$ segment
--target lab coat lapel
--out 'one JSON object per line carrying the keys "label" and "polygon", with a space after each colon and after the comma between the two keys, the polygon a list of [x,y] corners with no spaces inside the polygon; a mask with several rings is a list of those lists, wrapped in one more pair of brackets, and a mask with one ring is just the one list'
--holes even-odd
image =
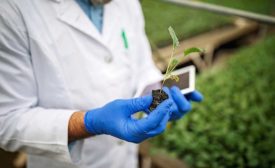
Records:
{"label": "lab coat lapel", "polygon": [[59,10],[58,15],[59,20],[71,26],[80,31],[93,38],[102,44],[105,45],[101,35],[96,28],[78,5],[74,0],[65,0],[61,2]]}
{"label": "lab coat lapel", "polygon": [[120,24],[119,20],[120,14],[119,7],[117,5],[116,1],[114,1],[114,0],[109,3],[105,5],[104,6],[104,15],[103,24],[103,28],[102,32],[104,40],[106,41],[110,41],[114,35],[114,32],[116,32],[116,29],[121,27],[118,25]]}

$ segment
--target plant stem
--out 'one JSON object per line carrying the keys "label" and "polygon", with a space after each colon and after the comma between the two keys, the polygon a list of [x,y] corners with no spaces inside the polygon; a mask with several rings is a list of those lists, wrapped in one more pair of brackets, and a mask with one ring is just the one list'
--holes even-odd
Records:
{"label": "plant stem", "polygon": [[169,73],[169,69],[171,65],[172,59],[174,55],[175,49],[174,45],[173,48],[173,49],[169,59],[168,66],[165,73],[164,78],[162,83],[161,88],[162,89],[166,80],[167,80],[167,76],[171,71]]}

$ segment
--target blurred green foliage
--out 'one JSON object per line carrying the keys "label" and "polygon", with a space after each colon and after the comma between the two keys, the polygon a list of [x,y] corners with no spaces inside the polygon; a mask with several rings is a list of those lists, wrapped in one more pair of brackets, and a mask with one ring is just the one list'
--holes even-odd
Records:
{"label": "blurred green foliage", "polygon": [[[190,37],[200,33],[205,32],[210,30],[230,23],[233,19],[230,17],[217,14],[205,11],[202,11],[184,7],[178,6],[163,2],[160,0],[143,0],[142,5],[145,17],[146,23],[146,31],[149,38],[151,42],[160,47],[170,44],[171,42],[167,28],[171,26],[178,32],[177,36],[181,39]],[[261,13],[271,13],[271,9],[274,9],[274,0],[240,0],[236,1],[230,0],[202,0],[204,1],[226,6],[238,8]]]}
{"label": "blurred green foliage", "polygon": [[275,1],[273,0],[235,0],[201,0],[202,2],[206,2],[211,3],[217,5],[222,5],[228,7],[245,10],[248,11],[255,12],[261,14],[265,14],[270,15],[275,8]]}
{"label": "blurred green foliage", "polygon": [[204,94],[205,98],[203,102],[199,104],[194,104],[194,109],[181,120],[172,124],[172,128],[166,131],[162,136],[158,137],[152,141],[157,151],[166,151],[170,154],[183,160],[193,167],[210,167],[214,168],[221,167],[259,167],[266,168],[275,167],[275,67],[275,37],[274,35],[258,43],[257,45],[242,49],[229,59],[227,63],[220,68],[216,68],[198,77],[197,84],[197,88]]}

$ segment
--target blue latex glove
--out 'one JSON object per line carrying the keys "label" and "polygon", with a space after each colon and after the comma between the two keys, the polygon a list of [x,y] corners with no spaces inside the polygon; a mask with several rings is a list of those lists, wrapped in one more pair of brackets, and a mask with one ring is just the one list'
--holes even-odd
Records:
{"label": "blue latex glove", "polygon": [[84,121],[86,130],[90,133],[96,135],[103,134],[107,134],[131,142],[139,143],[146,139],[157,135],[162,133],[165,129],[170,116],[172,106],[174,102],[170,99],[163,102],[153,111],[145,118],[137,120],[131,117],[131,115],[137,112],[147,110],[152,102],[152,96],[145,96],[143,97],[134,99],[122,100],[116,100],[108,104],[101,108],[96,109],[89,111],[85,114]]}
{"label": "blue latex glove", "polygon": [[173,103],[171,111],[172,111],[171,115],[169,120],[177,120],[183,117],[186,113],[190,111],[192,106],[191,105],[191,101],[199,102],[203,100],[203,97],[201,93],[197,91],[192,92],[186,95],[183,95],[178,87],[174,86],[170,89],[164,86],[163,90],[168,94],[170,100],[171,98],[173,102]]}

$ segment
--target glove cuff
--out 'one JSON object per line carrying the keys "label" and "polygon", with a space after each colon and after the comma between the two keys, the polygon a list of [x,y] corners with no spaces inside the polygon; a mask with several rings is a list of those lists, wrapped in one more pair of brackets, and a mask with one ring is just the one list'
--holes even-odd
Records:
{"label": "glove cuff", "polygon": [[85,113],[84,119],[84,123],[86,131],[93,135],[97,135],[100,133],[96,131],[93,126],[94,125],[94,121],[92,115],[91,117],[91,113],[93,112],[89,111]]}

